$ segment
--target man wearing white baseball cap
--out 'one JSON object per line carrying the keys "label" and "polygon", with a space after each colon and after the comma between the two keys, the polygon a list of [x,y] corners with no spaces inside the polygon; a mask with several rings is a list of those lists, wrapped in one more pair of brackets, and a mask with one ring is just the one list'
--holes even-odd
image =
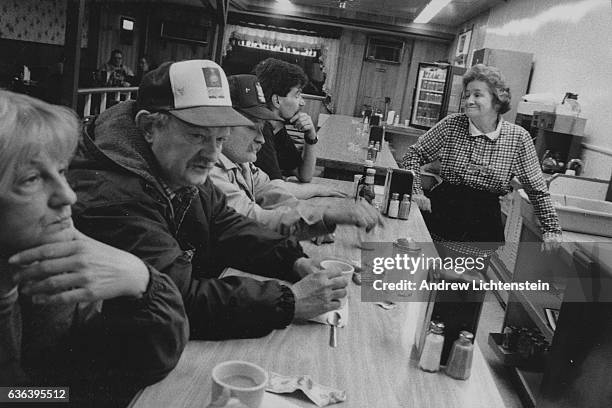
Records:
{"label": "man wearing white baseball cap", "polygon": [[[347,280],[339,274],[322,271],[306,258],[299,244],[293,239],[284,237],[237,213],[226,205],[225,199],[208,178],[208,174],[218,159],[223,141],[227,138],[230,126],[252,126],[251,122],[233,109],[227,79],[224,72],[216,63],[204,59],[164,64],[145,75],[141,83],[137,100],[121,103],[104,112],[87,129],[68,176],[79,198],[73,211],[76,227],[94,238],[135,254],[152,267],[172,277],[181,292],[190,323],[192,338],[213,339],[262,336],[277,328],[283,328],[295,319],[307,319],[340,306],[340,299],[346,295]],[[228,266],[257,274],[295,282],[290,288],[273,281],[263,282],[240,277],[219,278],[221,271]]]}

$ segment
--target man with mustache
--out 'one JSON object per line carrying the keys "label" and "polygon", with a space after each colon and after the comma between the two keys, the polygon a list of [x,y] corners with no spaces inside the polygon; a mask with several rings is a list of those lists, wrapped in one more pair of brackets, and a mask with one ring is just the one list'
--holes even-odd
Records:
{"label": "man with mustache", "polygon": [[328,205],[314,206],[298,199],[284,187],[290,183],[280,180],[271,181],[267,174],[253,164],[257,154],[264,144],[263,128],[266,120],[278,120],[278,115],[267,108],[261,87],[255,75],[235,75],[228,78],[233,107],[246,118],[252,121],[254,125],[232,127],[230,136],[224,144],[219,160],[211,172],[211,178],[216,186],[226,195],[228,205],[240,213],[256,220],[270,228],[284,235],[295,235],[299,240],[332,233],[338,224],[349,224],[369,230],[382,223],[382,219],[377,210],[367,203],[330,201]]}
{"label": "man with mustache", "polygon": [[[69,175],[79,199],[74,209],[76,226],[92,237],[132,253],[173,278],[182,295],[190,324],[191,338],[214,339],[262,336],[277,328],[283,328],[296,319],[307,319],[340,306],[340,299],[346,295],[347,280],[338,274],[320,270],[305,256],[298,242],[267,229],[227,207],[223,194],[214,187],[208,176],[219,156],[223,144],[232,126],[253,126],[251,122],[232,109],[228,83],[223,70],[213,62],[205,59],[163,64],[145,75],[140,85],[137,100],[124,102],[104,112],[87,130]],[[252,279],[235,277],[219,278],[221,271],[228,266],[256,274],[295,282],[290,288],[274,281],[260,282]]]}

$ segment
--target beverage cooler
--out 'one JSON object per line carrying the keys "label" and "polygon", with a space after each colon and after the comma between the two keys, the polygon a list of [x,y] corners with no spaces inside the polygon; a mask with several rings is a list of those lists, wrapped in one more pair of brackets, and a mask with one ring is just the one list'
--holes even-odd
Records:
{"label": "beverage cooler", "polygon": [[418,73],[416,87],[414,92],[410,122],[411,127],[427,130],[437,123],[439,120],[452,113],[459,113],[462,109],[462,77],[465,72],[465,68],[445,64],[429,63],[419,63]]}

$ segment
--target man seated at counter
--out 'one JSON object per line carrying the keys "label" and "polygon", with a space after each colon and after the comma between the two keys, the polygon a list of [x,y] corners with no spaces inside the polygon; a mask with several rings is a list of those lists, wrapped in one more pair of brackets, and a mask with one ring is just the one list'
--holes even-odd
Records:
{"label": "man seated at counter", "polygon": [[[192,339],[215,339],[262,336],[274,329],[285,327],[295,319],[306,319],[339,307],[348,282],[338,274],[320,270],[304,254],[298,242],[270,230],[227,207],[224,196],[208,178],[232,126],[252,126],[251,122],[232,109],[228,84],[223,70],[211,60],[192,60],[164,64],[145,75],[139,88],[137,101],[126,101],[106,111],[86,130],[79,154],[73,162],[69,176],[79,197],[74,213],[77,226],[96,238],[132,253],[173,278],[182,294],[190,324]],[[219,278],[221,271],[228,266],[259,275],[295,282],[290,288],[275,281],[262,282],[249,278],[235,277]]]}
{"label": "man seated at counter", "polygon": [[332,205],[314,206],[298,199],[283,187],[288,183],[281,180],[271,181],[267,174],[252,163],[264,143],[262,132],[266,120],[277,120],[278,115],[267,108],[256,75],[236,75],[228,77],[233,107],[252,122],[253,126],[239,126],[231,128],[230,135],[223,145],[219,160],[211,171],[210,176],[214,183],[226,196],[228,205],[240,213],[256,220],[268,227],[284,235],[293,235],[300,240],[331,233],[335,230],[337,224],[353,225],[369,230],[377,225],[382,225],[382,219],[379,213],[369,204],[362,202],[357,203],[347,202],[341,205],[335,200]]}
{"label": "man seated at counter", "polygon": [[[310,183],[314,173],[316,162],[315,145],[318,141],[316,130],[311,117],[301,110],[305,103],[301,93],[303,87],[307,84],[308,79],[301,67],[271,57],[259,63],[253,70],[260,82],[267,105],[281,120],[268,120],[262,130],[265,140],[265,144],[257,155],[255,165],[261,169],[273,180],[293,175],[297,176],[298,180],[303,183]],[[286,186],[298,199],[305,199],[316,196],[340,195],[324,186],[293,183]],[[284,123],[290,123],[300,132],[304,132],[304,144],[302,153],[300,153],[287,131]]]}
{"label": "man seated at counter", "polygon": [[123,63],[123,55],[122,51],[116,49],[111,51],[111,55],[108,61],[102,65],[99,69],[100,82],[105,86],[110,87],[127,87],[132,86],[130,82],[134,76],[133,71]]}
{"label": "man seated at counter", "polygon": [[80,123],[73,111],[23,95],[0,90],[0,255],[0,386],[70,386],[70,401],[77,406],[126,404],[137,389],[161,380],[176,366],[188,338],[188,326],[180,293],[170,278],[131,254],[86,237],[72,226],[71,207],[77,198],[65,179],[65,171],[77,145]]}

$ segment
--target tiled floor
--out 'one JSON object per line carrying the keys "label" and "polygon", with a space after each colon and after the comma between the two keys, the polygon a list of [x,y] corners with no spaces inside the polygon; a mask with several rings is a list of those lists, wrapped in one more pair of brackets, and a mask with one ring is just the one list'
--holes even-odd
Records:
{"label": "tiled floor", "polygon": [[500,332],[503,323],[504,311],[493,293],[488,293],[483,308],[476,337],[476,340],[482,352],[485,359],[489,364],[494,380],[505,403],[505,408],[521,408],[523,407],[512,383],[509,371],[499,361],[488,344],[488,334],[491,332]]}

